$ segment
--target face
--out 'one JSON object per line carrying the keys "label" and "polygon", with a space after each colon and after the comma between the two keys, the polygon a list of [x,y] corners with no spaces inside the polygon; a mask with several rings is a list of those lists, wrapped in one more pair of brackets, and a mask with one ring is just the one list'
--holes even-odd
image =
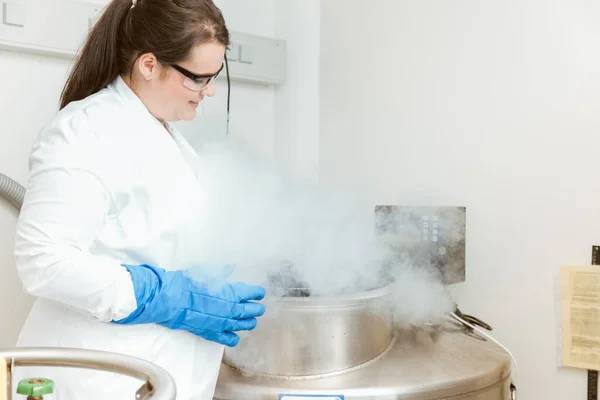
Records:
{"label": "face", "polygon": [[198,44],[192,50],[189,58],[172,66],[162,66],[153,54],[145,54],[139,57],[134,67],[132,88],[153,115],[162,122],[167,121],[193,120],[196,116],[198,106],[205,96],[214,96],[215,92],[214,81],[205,86],[210,77],[222,70],[225,52],[225,46],[215,42]]}

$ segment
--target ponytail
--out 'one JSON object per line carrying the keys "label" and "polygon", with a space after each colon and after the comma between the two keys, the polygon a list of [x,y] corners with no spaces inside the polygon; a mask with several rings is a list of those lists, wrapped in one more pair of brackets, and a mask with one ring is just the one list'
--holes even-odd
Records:
{"label": "ponytail", "polygon": [[112,0],[107,7],[89,34],[86,42],[68,78],[61,94],[60,109],[64,108],[71,102],[80,100],[99,91],[107,86],[120,74],[119,48],[118,43],[123,21],[131,10],[131,0]]}
{"label": "ponytail", "polygon": [[193,47],[200,43],[214,41],[229,46],[229,34],[222,13],[212,0],[136,0],[111,0],[92,30],[67,80],[61,95],[60,110],[71,102],[81,100],[105,88],[121,74],[131,73],[133,63],[140,54],[153,53],[159,62],[166,66],[188,58]]}

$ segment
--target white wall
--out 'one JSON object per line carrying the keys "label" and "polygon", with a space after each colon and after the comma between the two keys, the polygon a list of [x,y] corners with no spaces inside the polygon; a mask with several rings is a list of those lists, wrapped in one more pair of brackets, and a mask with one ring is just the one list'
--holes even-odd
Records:
{"label": "white wall", "polygon": [[430,0],[376,0],[366,8],[361,0],[323,0],[321,11],[321,101],[320,180],[366,195],[373,204],[463,205],[467,207],[467,282],[452,289],[462,310],[480,317],[493,325],[495,336],[514,351],[520,367],[520,398],[553,400],[585,398],[586,372],[557,367],[555,300],[554,281],[562,264],[590,264],[591,245],[600,243],[600,191],[598,157],[600,146],[600,3],[583,0],[438,1]]}
{"label": "white wall", "polygon": [[314,180],[318,179],[318,170],[320,87],[319,73],[320,47],[320,0],[287,0],[276,2],[275,35],[286,40],[287,50],[287,83],[276,88],[275,123],[275,156],[278,162],[299,178]]}
{"label": "white wall", "polygon": [[[58,106],[58,100],[67,67],[66,61],[10,53],[0,51],[0,117],[3,122],[3,128],[0,137],[0,171],[24,185],[28,175],[28,157],[30,148],[35,136],[43,123],[49,120]],[[12,253],[15,226],[17,214],[12,206],[0,198],[0,347],[12,347],[32,302],[32,298],[23,292],[15,271]]]}
{"label": "white wall", "polygon": [[[0,171],[25,185],[28,174],[28,156],[31,145],[40,128],[52,117],[58,106],[58,99],[69,65],[68,61],[6,52],[0,52],[0,118],[4,125],[0,137]],[[274,119],[275,88],[261,85],[243,84],[235,82],[232,87],[231,114],[232,136],[244,137],[253,147],[267,156],[274,157]],[[12,251],[16,215],[8,204],[0,203],[0,347],[13,347],[21,326],[32,303],[32,299],[24,294],[14,270]],[[274,36],[275,0],[224,0],[216,2],[222,9],[230,29],[258,35]],[[225,104],[225,87],[224,80],[218,85],[218,95],[206,102],[204,109],[210,123],[206,124],[199,120],[183,127],[188,135],[205,134],[206,129],[214,126],[214,120],[223,116]]]}

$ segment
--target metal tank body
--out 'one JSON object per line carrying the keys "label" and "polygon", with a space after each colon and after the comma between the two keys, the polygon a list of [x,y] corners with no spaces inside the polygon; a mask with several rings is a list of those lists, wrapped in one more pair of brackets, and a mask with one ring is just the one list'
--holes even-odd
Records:
{"label": "metal tank body", "polygon": [[222,364],[214,399],[223,400],[280,400],[289,395],[289,400],[301,400],[303,396],[314,399],[314,395],[329,395],[330,399],[377,400],[395,400],[404,399],[419,400],[430,399],[493,400],[511,400],[510,358],[500,347],[489,341],[468,335],[463,328],[447,326],[442,332],[431,335],[425,332],[397,331],[397,339],[391,350],[381,358],[370,364],[342,374],[319,378],[272,378],[261,376],[244,376],[236,368]]}
{"label": "metal tank body", "polygon": [[346,295],[320,297],[295,297],[270,299],[268,309],[271,315],[265,315],[254,332],[241,333],[242,339],[238,347],[226,349],[214,397],[217,400],[370,400],[434,400],[438,399],[485,400],[510,400],[516,398],[516,393],[511,391],[511,358],[501,347],[451,320],[437,327],[392,327],[392,316],[385,306],[390,297],[389,287]]}

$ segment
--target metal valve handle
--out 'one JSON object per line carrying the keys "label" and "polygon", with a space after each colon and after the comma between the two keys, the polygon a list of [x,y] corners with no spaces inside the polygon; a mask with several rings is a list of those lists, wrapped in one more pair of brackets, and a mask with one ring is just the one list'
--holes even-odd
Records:
{"label": "metal valve handle", "polygon": [[166,370],[150,362],[135,357],[103,351],[63,348],[35,347],[25,347],[12,349],[0,349],[0,358],[6,359],[8,400],[12,399],[11,378],[13,367],[36,366],[44,366],[67,367],[97,370],[113,372],[143,380],[145,384],[136,392],[135,400],[176,400],[176,388],[174,380]]}

